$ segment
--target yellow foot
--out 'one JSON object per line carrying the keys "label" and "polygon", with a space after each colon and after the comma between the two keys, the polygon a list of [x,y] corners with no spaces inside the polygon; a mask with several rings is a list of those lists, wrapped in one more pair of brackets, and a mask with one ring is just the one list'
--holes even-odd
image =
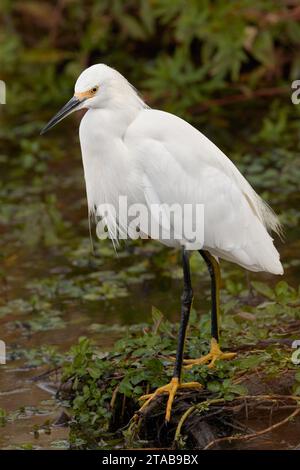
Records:
{"label": "yellow foot", "polygon": [[217,360],[228,360],[233,359],[236,355],[236,353],[223,353],[220,348],[218,342],[213,338],[212,337],[211,344],[211,348],[210,353],[200,358],[196,359],[190,359],[184,360],[185,368],[188,369],[192,368],[195,365],[201,365],[209,363],[208,366],[209,368],[213,368]]}
{"label": "yellow foot", "polygon": [[170,421],[172,405],[174,400],[175,395],[178,389],[184,388],[189,389],[199,389],[202,387],[200,383],[194,382],[183,383],[181,384],[178,378],[172,378],[169,384],[165,385],[161,387],[157,388],[155,392],[150,394],[141,396],[139,400],[146,400],[140,409],[139,413],[143,412],[150,402],[159,395],[164,394],[168,394],[169,396],[166,408],[165,421],[168,422]]}

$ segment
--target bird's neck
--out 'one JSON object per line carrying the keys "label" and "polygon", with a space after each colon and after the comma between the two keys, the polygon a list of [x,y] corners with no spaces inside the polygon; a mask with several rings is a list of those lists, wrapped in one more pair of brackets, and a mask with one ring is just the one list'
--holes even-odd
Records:
{"label": "bird's neck", "polygon": [[128,127],[139,111],[127,110],[125,112],[108,109],[90,109],[84,116],[81,122],[80,129],[80,140],[86,185],[88,204],[91,210],[103,203],[115,204],[119,194],[126,195],[128,191],[126,185],[127,180],[126,176],[129,171],[130,165],[130,157],[126,146],[123,139]]}
{"label": "bird's neck", "polygon": [[98,139],[113,138],[123,138],[126,131],[129,126],[139,113],[142,108],[132,105],[125,108],[119,106],[100,109],[89,109],[81,121],[81,126],[92,136],[95,132],[98,136]]}

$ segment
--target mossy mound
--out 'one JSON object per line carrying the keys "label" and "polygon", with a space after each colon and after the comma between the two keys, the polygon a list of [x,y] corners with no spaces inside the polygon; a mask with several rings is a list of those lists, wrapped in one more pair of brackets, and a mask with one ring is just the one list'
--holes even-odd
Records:
{"label": "mossy mound", "polygon": [[[169,382],[172,375],[174,357],[176,349],[178,325],[165,321],[159,311],[153,309],[153,325],[135,325],[122,332],[122,337],[110,352],[101,351],[86,338],[81,338],[78,344],[71,349],[68,361],[64,367],[59,394],[72,413],[71,442],[74,447],[109,448],[155,447],[206,448],[239,444],[248,445],[278,429],[298,414],[300,403],[300,375],[298,366],[292,362],[292,344],[300,330],[300,310],[298,293],[282,281],[272,290],[261,284],[254,285],[259,295],[246,304],[239,303],[232,312],[223,317],[222,349],[239,353],[234,360],[217,363],[213,370],[205,366],[196,366],[189,370],[184,370],[183,381],[197,381],[204,386],[199,392],[179,392],[174,403],[171,421],[167,427],[164,423],[165,397],[160,397],[151,404],[143,415],[133,418],[139,407],[139,396]],[[184,356],[194,358],[206,353],[209,346],[209,315],[203,315],[200,319],[192,312]],[[99,330],[109,333],[110,327],[99,325]]]}

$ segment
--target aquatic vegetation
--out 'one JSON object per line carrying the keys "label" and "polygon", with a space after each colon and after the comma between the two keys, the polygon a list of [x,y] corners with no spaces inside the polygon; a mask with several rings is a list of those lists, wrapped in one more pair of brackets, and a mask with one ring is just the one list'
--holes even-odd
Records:
{"label": "aquatic vegetation", "polygon": [[[191,446],[188,436],[195,414],[220,413],[225,418],[224,402],[210,403],[212,397],[237,407],[242,393],[266,378],[272,389],[284,377],[292,394],[299,396],[300,379],[297,367],[290,362],[291,340],[299,338],[299,185],[300,177],[299,128],[300,106],[293,105],[290,99],[292,80],[299,79],[299,57],[300,28],[295,9],[275,0],[229,2],[218,0],[211,9],[210,2],[184,2],[171,0],[143,1],[60,2],[40,1],[6,1],[0,4],[0,78],[7,82],[7,105],[0,108],[0,239],[1,339],[7,339],[8,364],[1,371],[1,388],[11,390],[10,379],[19,384],[20,376],[30,380],[33,372],[38,376],[65,364],[64,377],[72,377],[74,389],[68,391],[66,403],[53,401],[49,408],[68,406],[73,418],[71,441],[75,448],[91,445],[112,447],[122,445],[143,446],[142,439],[155,440],[158,435],[144,435],[141,428],[136,436],[133,428],[122,432],[137,408],[137,398],[149,386],[160,385],[171,373],[177,327],[181,271],[178,267],[178,254],[151,241],[129,243],[116,253],[109,241],[100,242],[93,237],[93,251],[89,237],[86,204],[78,142],[73,132],[75,124],[72,120],[49,138],[39,139],[39,131],[55,109],[69,98],[75,77],[87,64],[102,61],[118,68],[141,90],[150,105],[182,115],[199,128],[228,154],[257,190],[276,209],[285,228],[285,243],[275,240],[282,255],[286,273],[283,279],[252,274],[248,277],[238,268],[228,263],[223,264],[222,302],[224,313],[223,347],[235,348],[240,353],[233,366],[219,364],[214,373],[205,367],[188,372],[186,376],[204,383],[209,396],[180,398],[177,417],[190,413],[177,431],[177,446]],[[207,351],[209,326],[208,310],[209,280],[204,267],[194,255],[191,261],[194,282],[195,300],[186,354],[193,357]],[[16,434],[24,415],[20,411],[29,393],[19,394],[15,402],[1,395],[0,425],[14,421]],[[33,402],[31,407],[25,407],[28,423],[39,411],[39,400],[34,393],[36,382],[28,380]],[[38,448],[40,440],[34,438],[35,427],[32,423],[21,449]],[[67,431],[64,437],[49,436],[48,447],[65,449],[69,444]],[[12,445],[3,426],[0,438],[0,447]],[[164,318],[153,308],[153,324],[149,320],[153,303],[164,312]],[[251,376],[250,385],[241,382],[244,375]],[[175,434],[172,428],[167,444],[173,442]],[[151,420],[144,429],[157,429]],[[192,400],[199,407],[189,412]],[[77,345],[78,336],[88,337]],[[157,403],[158,423],[162,417]],[[88,434],[82,436],[83,422]],[[201,304],[196,296],[201,291]]]}
{"label": "aquatic vegetation", "polygon": [[[188,409],[192,407],[191,417],[199,410],[208,415],[211,411],[210,403],[228,403],[228,411],[232,402],[244,396],[256,397],[262,386],[272,395],[272,389],[276,390],[273,380],[280,376],[289,374],[290,379],[282,388],[281,398],[299,395],[300,376],[296,365],[291,362],[292,343],[300,329],[300,314],[299,299],[295,289],[280,281],[273,290],[258,283],[256,287],[268,300],[271,296],[273,301],[262,301],[257,306],[241,305],[224,318],[224,347],[239,353],[231,363],[225,361],[217,364],[215,369],[210,369],[205,366],[196,366],[184,373],[184,381],[197,381],[204,385],[203,391],[183,394],[176,400],[174,412],[175,416],[166,437],[160,437],[151,432],[152,414],[162,426],[164,417],[164,409],[160,401],[144,416],[132,418],[139,407],[138,400],[142,394],[163,384],[171,377],[176,344],[176,333],[178,325],[165,320],[160,312],[154,308],[152,325],[138,325],[128,328],[126,335],[122,328],[122,339],[116,342],[111,351],[104,354],[87,338],[82,338],[70,351],[71,361],[64,365],[60,394],[69,404],[73,419],[71,427],[71,442],[81,438],[81,446],[108,448],[119,446],[171,445],[178,441],[178,426],[180,422],[181,447],[189,437],[189,429],[187,425],[185,438],[181,420]],[[186,348],[186,356],[193,358],[207,351],[209,334],[209,315],[202,315],[199,320],[194,310],[191,320]],[[234,416],[233,425],[229,435],[234,435]],[[255,392],[255,383],[258,379],[259,384]]]}

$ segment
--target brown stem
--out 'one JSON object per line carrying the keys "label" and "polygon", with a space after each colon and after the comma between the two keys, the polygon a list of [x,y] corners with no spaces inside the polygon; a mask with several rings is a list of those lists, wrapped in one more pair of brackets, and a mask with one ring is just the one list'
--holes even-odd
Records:
{"label": "brown stem", "polygon": [[277,429],[291,420],[295,417],[300,413],[300,407],[299,407],[295,410],[289,415],[284,419],[279,422],[264,429],[260,431],[248,434],[241,436],[229,436],[221,438],[216,439],[212,441],[204,447],[204,450],[207,450],[219,443],[223,442],[242,441],[249,440],[253,439]]}

